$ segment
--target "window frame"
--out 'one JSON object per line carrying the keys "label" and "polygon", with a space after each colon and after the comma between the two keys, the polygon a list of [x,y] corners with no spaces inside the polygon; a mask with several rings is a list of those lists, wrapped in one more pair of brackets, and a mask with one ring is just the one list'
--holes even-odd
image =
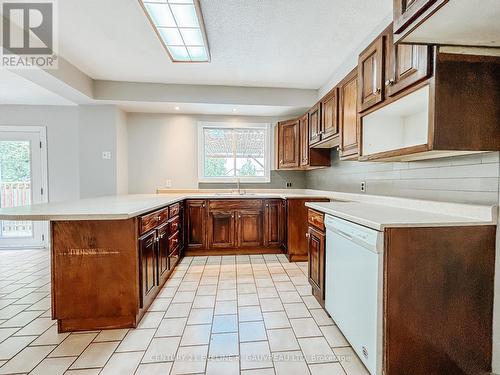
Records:
{"label": "window frame", "polygon": [[[242,123],[220,122],[198,122],[198,182],[203,183],[235,183],[238,179],[243,183],[270,183],[271,159],[271,123]],[[235,129],[261,129],[265,130],[264,155],[264,176],[250,177],[238,177],[234,176],[222,177],[208,177],[204,176],[205,157],[204,132],[206,128]]]}

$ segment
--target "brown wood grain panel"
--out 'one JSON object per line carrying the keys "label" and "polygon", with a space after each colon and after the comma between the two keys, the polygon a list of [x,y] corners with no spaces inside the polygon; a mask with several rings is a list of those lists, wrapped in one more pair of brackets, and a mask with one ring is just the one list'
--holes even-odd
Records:
{"label": "brown wood grain panel", "polygon": [[317,228],[318,230],[323,231],[325,230],[324,219],[324,214],[322,213],[309,208],[308,211],[308,221],[309,225],[310,225]]}
{"label": "brown wood grain panel", "polygon": [[240,209],[261,209],[263,203],[262,199],[247,199],[235,198],[231,199],[223,198],[225,199],[211,200],[209,202],[209,209],[235,210]]}
{"label": "brown wood grain panel", "polygon": [[316,229],[313,227],[309,227],[307,235],[308,251],[308,278],[313,290],[313,294],[317,299],[320,304],[324,306],[325,290],[325,233]]}
{"label": "brown wood grain panel", "polygon": [[339,119],[340,141],[340,158],[343,159],[357,157],[358,155],[359,131],[357,102],[358,98],[357,87],[357,71],[355,68],[339,85]]}
{"label": "brown wood grain panel", "polygon": [[263,245],[263,213],[262,209],[254,210],[245,209],[247,210],[238,210],[237,215],[237,231],[238,229],[237,243],[238,247],[255,247]]}
{"label": "brown wood grain panel", "polygon": [[169,216],[169,211],[167,207],[166,209],[162,209],[146,215],[144,215],[139,218],[140,234],[143,234],[163,223],[167,220]]}
{"label": "brown wood grain panel", "polygon": [[309,117],[309,146],[312,146],[317,143],[321,141],[321,103],[319,102],[310,109],[308,113]]}
{"label": "brown wood grain panel", "polygon": [[100,328],[116,327],[115,319],[128,321],[135,320],[139,307],[139,272],[137,234],[137,227],[134,219],[127,220],[93,221],[59,221],[51,223],[52,245],[52,298],[54,302],[53,316],[59,320],[73,320],[71,327],[76,330],[90,329],[77,321],[94,320],[104,322]]}
{"label": "brown wood grain panel", "polygon": [[186,214],[187,218],[186,237],[187,242],[186,244],[187,248],[192,249],[200,248],[201,249],[206,248],[207,218],[207,202],[204,200],[188,200],[186,203]]}
{"label": "brown wood grain panel", "polygon": [[430,228],[394,228],[386,231],[385,268],[385,373],[389,375],[487,374],[491,370],[492,326],[495,250],[495,226],[476,226],[472,227]]}
{"label": "brown wood grain panel", "polygon": [[235,246],[235,212],[230,210],[211,209],[209,212],[208,235],[208,246],[211,248],[231,248]]}
{"label": "brown wood grain panel", "polygon": [[338,135],[338,91],[337,87],[335,87],[321,99],[322,114],[321,129],[321,140],[324,141]]}

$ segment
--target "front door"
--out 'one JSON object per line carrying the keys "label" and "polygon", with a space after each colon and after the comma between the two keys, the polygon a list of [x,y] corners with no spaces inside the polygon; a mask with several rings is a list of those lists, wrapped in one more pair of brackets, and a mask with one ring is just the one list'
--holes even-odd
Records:
{"label": "front door", "polygon": [[[46,202],[47,191],[46,174],[47,169],[46,162],[46,151],[45,128],[41,127],[8,126],[0,126],[0,208],[14,207]],[[38,248],[47,246],[47,239],[48,223],[46,222],[0,220],[0,248]]]}

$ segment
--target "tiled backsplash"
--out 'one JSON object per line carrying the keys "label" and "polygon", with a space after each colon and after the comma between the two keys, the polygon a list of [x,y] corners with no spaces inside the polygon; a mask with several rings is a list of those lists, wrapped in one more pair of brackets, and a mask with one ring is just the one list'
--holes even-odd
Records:
{"label": "tiled backsplash", "polygon": [[499,153],[497,152],[412,162],[373,162],[339,161],[337,152],[332,150],[332,166],[328,168],[306,172],[306,184],[308,189],[330,190],[359,193],[362,180],[366,182],[366,193],[371,194],[396,196],[430,200],[451,201],[465,203],[493,204],[499,201]]}
{"label": "tiled backsplash", "polygon": [[[293,185],[289,188],[296,189],[302,189],[306,188],[306,177],[304,172],[300,171],[279,171],[273,170],[271,173],[271,183],[242,183],[240,188],[251,189],[268,189],[272,188],[279,189],[284,189],[288,187],[286,185],[288,181]],[[232,188],[236,187],[236,184],[218,183],[199,183],[198,186],[201,189],[215,189]]]}

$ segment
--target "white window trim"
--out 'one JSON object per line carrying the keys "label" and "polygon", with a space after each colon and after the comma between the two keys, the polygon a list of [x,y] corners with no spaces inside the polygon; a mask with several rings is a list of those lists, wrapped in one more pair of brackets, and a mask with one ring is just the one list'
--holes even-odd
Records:
{"label": "white window trim", "polygon": [[238,128],[253,128],[266,129],[265,154],[264,176],[260,177],[240,177],[239,179],[241,183],[270,183],[271,157],[271,123],[241,123],[219,122],[198,122],[198,182],[205,183],[233,183],[237,182],[238,178],[233,176],[227,177],[206,177],[203,172],[204,164],[204,152],[203,129],[208,128],[227,128],[231,129]]}

